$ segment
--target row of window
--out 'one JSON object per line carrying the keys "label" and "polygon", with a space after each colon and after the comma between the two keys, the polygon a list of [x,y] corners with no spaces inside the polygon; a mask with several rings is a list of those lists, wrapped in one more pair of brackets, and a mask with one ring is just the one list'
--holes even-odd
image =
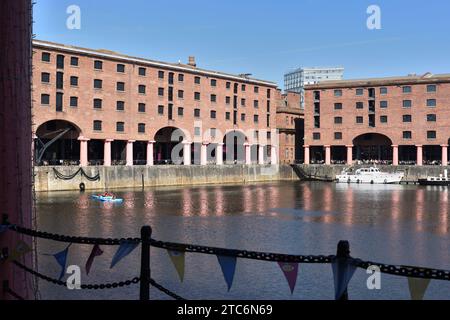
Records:
{"label": "row of window", "polygon": [[[427,114],[426,117],[427,122],[436,122],[437,118],[436,114]],[[402,120],[405,124],[406,123],[412,122],[412,115],[404,115],[402,116]],[[355,119],[357,124],[363,124],[364,122],[364,117],[360,116],[356,116]],[[343,118],[341,117],[335,117],[334,120],[334,124],[342,124],[343,122]],[[387,123],[388,121],[388,116],[383,115],[381,116],[380,117],[380,122],[383,123]]]}
{"label": "row of window", "polygon": [[[432,140],[436,139],[437,138],[437,134],[436,131],[434,131],[430,130],[432,131],[427,131],[427,139]],[[403,131],[402,134],[403,139],[408,140],[412,139],[412,132],[410,131]],[[342,132],[334,132],[334,139],[337,140],[341,140],[343,139],[343,135]],[[317,132],[316,132],[314,133],[313,134],[313,140],[320,140],[321,138],[321,134]]]}
{"label": "row of window", "polygon": [[[437,100],[435,99],[427,99],[426,104],[427,107],[436,107],[437,105]],[[403,100],[402,103],[402,107],[405,108],[411,108],[413,104],[412,100]],[[384,109],[389,107],[388,106],[388,101],[380,101],[379,103],[379,107]],[[364,109],[364,102],[356,102],[355,106],[357,110],[358,109]],[[334,105],[334,109],[337,110],[342,110],[343,108],[343,104],[341,103],[335,103]]]}
{"label": "row of window", "polygon": [[[427,92],[429,93],[433,93],[437,92],[437,86],[435,85],[427,85]],[[407,94],[412,92],[413,91],[412,86],[403,86],[402,88],[402,92]],[[343,93],[343,89],[335,89],[334,92],[334,96],[337,97],[342,97]],[[356,96],[360,96],[364,95],[364,88],[357,88],[355,91]],[[380,95],[384,95],[388,94],[388,88],[387,87],[383,87],[379,88]]]}
{"label": "row of window", "polygon": [[[64,55],[57,55],[57,69],[64,69]],[[103,61],[99,60],[94,60],[94,69],[98,71],[103,70]],[[42,52],[42,61],[50,63],[51,61],[51,54],[47,52]],[[125,73],[127,67],[123,64],[116,64],[116,71],[119,73]],[[75,67],[79,66],[79,57],[70,57],[70,65]],[[146,76],[147,72],[147,68],[143,67],[139,67],[138,72],[139,76]],[[165,71],[158,71],[158,78],[162,80],[165,78]],[[195,75],[194,80],[194,84],[201,84],[201,77]],[[217,79],[210,79],[210,83],[211,87],[217,87]],[[178,76],[178,82],[184,82],[185,75],[181,73]],[[241,84],[241,91],[244,92],[248,89],[246,84]],[[173,83],[174,73],[169,73],[169,82]],[[259,93],[259,87],[254,85],[253,91],[257,94]],[[226,89],[231,89],[231,82],[226,82]],[[271,92],[270,88],[267,91],[267,97],[270,98]],[[239,84],[235,84],[235,90],[236,92]]]}
{"label": "row of window", "polygon": [[[93,123],[93,130],[96,131],[100,131],[104,130],[102,128],[103,122],[100,120],[94,120]],[[116,131],[119,132],[125,132],[125,123],[123,122],[116,122]],[[138,126],[138,133],[145,133],[146,131],[146,124],[142,123],[139,123]]]}

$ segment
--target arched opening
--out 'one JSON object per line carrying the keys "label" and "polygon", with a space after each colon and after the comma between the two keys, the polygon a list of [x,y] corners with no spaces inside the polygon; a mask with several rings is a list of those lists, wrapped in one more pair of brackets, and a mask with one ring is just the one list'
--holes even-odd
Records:
{"label": "arched opening", "polygon": [[382,134],[374,133],[368,133],[356,137],[353,141],[353,153],[354,151],[353,157],[355,160],[364,162],[365,163],[371,163],[388,164],[392,163],[393,156],[392,149],[392,143],[391,139],[386,136]]}
{"label": "arched opening", "polygon": [[242,164],[246,162],[245,145],[246,141],[247,143],[247,138],[243,132],[235,130],[227,133],[224,137],[223,141],[224,145],[223,149],[224,155],[223,159],[226,161],[224,162],[229,164],[233,163],[235,164],[239,163]]}
{"label": "arched opening", "polygon": [[80,158],[80,142],[78,139],[81,135],[81,130],[75,124],[62,120],[51,120],[40,125],[36,131],[35,152],[35,157],[36,165],[78,165]]}
{"label": "arched opening", "polygon": [[[168,164],[173,164],[175,159],[172,159],[172,152],[174,148],[186,139],[186,135],[181,129],[174,127],[164,127],[157,132],[154,139],[155,141],[154,154],[155,164],[159,165]],[[181,146],[179,155],[181,158],[183,155],[183,149]]]}

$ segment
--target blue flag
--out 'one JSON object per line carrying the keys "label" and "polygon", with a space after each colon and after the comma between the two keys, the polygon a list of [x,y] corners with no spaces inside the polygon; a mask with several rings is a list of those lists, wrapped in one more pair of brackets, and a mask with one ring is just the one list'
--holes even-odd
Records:
{"label": "blue flag", "polygon": [[113,258],[111,263],[110,268],[111,269],[121,260],[132,252],[139,244],[140,243],[128,242],[123,242],[115,254]]}
{"label": "blue flag", "polygon": [[9,229],[9,226],[7,225],[0,225],[0,234],[4,233],[5,232]]}
{"label": "blue flag", "polygon": [[217,257],[224,276],[226,282],[228,287],[228,291],[230,291],[232,286],[236,267],[237,259],[236,257],[222,256],[217,255]]}
{"label": "blue flag", "polygon": [[64,276],[66,268],[67,258],[68,252],[71,245],[69,245],[66,249],[58,253],[53,255],[56,260],[61,267],[62,268],[61,271],[59,278],[60,281]]}
{"label": "blue flag", "polygon": [[353,276],[356,269],[355,265],[351,263],[353,261],[350,259],[340,259],[336,258],[332,263],[332,267],[334,279],[335,295],[336,300],[340,299],[344,293],[350,281]]}

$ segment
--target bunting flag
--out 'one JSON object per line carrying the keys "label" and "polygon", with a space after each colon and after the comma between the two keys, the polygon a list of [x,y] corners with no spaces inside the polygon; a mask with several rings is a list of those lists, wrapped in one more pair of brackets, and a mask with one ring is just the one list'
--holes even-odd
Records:
{"label": "bunting flag", "polygon": [[299,265],[298,263],[288,263],[278,262],[278,264],[284,274],[285,277],[287,281],[291,291],[291,294],[293,294],[296,285]]}
{"label": "bunting flag", "polygon": [[230,291],[232,286],[236,267],[237,259],[236,257],[222,256],[217,255],[218,261],[222,270],[224,278],[226,282],[228,287],[228,291]]}
{"label": "bunting flag", "polygon": [[335,259],[332,263],[332,267],[334,279],[335,295],[335,299],[338,300],[342,297],[348,285],[356,270],[356,266],[352,264],[350,259]]}
{"label": "bunting flag", "polygon": [[59,277],[59,281],[60,280],[64,277],[66,268],[67,258],[69,249],[71,245],[70,243],[67,248],[64,250],[60,252],[53,255],[57,262],[61,267],[61,272]]}
{"label": "bunting flag", "polygon": [[120,261],[125,257],[129,255],[139,244],[140,243],[128,242],[124,241],[126,242],[121,243],[119,248],[115,254],[113,258],[111,263],[110,268],[111,269]]}
{"label": "bunting flag", "polygon": [[185,281],[184,280],[185,266],[185,252],[183,252],[167,250],[167,251],[172,262],[179,276],[181,282]]}
{"label": "bunting flag", "polygon": [[104,253],[103,252],[98,244],[96,244],[93,248],[91,253],[87,261],[85,267],[87,276],[89,273],[95,257],[100,256]]}
{"label": "bunting flag", "polygon": [[423,300],[425,294],[431,280],[432,279],[412,278],[408,278],[408,282],[411,299],[412,300]]}
{"label": "bunting flag", "polygon": [[23,240],[19,240],[15,248],[13,249],[8,258],[9,261],[13,261],[16,260],[22,256],[32,251],[31,247],[25,242]]}

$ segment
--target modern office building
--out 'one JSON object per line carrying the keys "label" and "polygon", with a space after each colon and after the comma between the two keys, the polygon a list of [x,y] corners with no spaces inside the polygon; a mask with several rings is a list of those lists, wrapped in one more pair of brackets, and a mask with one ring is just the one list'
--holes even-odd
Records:
{"label": "modern office building", "polygon": [[306,85],[317,84],[326,81],[332,81],[343,80],[344,68],[337,67],[329,68],[313,67],[311,68],[300,68],[290,72],[286,73],[284,77],[284,81],[285,91],[294,92],[301,94],[302,100],[301,105],[303,109],[305,105],[304,102],[304,86]]}
{"label": "modern office building", "polygon": [[309,85],[305,87],[306,108],[305,113],[305,163],[346,163],[351,164],[355,161],[382,163],[398,165],[399,164],[448,164],[448,149],[450,134],[450,74],[435,75],[428,73],[420,76],[416,75],[401,77],[355,80],[346,80]]}
{"label": "modern office building", "polygon": [[[264,163],[277,163],[278,150],[272,140],[276,131],[277,109],[281,95],[275,83],[256,79],[198,68],[194,57],[190,57],[187,64],[177,63],[173,64],[128,56],[105,50],[94,50],[41,41],[34,41],[33,74],[33,128],[35,135],[36,160],[39,164],[122,165],[145,164],[149,165],[171,163],[174,149],[181,147],[178,153],[183,164]],[[173,138],[173,133],[178,133],[178,137]]]}

